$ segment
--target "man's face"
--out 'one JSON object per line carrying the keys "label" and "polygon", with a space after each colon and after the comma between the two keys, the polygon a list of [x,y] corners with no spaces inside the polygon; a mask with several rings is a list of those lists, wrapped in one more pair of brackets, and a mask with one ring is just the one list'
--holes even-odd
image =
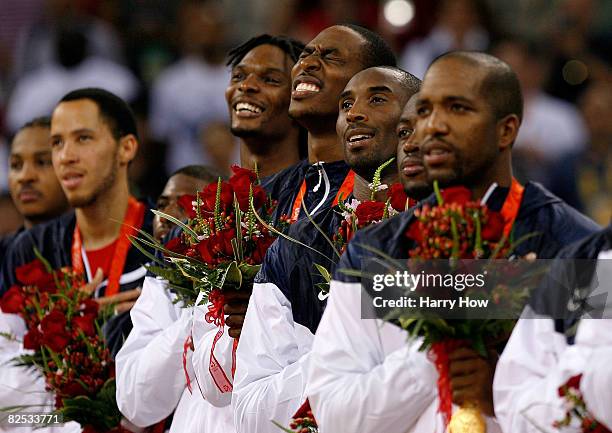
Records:
{"label": "man's face", "polygon": [[451,58],[438,61],[427,71],[416,105],[417,118],[416,125],[416,139],[420,141],[429,183],[437,179],[442,186],[459,183],[469,186],[478,181],[492,166],[499,154],[497,145],[496,124],[492,108],[480,91],[480,84],[487,72],[460,60]]}
{"label": "man's face", "polygon": [[51,158],[51,148],[49,142],[49,129],[45,127],[29,127],[18,132],[12,143],[9,164],[9,172],[8,177],[10,193],[17,209],[27,219],[44,220],[57,216],[67,208],[66,198],[53,169]]}
{"label": "man's face", "polygon": [[344,158],[348,165],[358,174],[367,180],[371,180],[376,169],[387,160],[395,156],[397,144],[395,128],[404,104],[408,97],[407,92],[403,89],[398,77],[392,70],[380,68],[370,68],[356,74],[348,83],[340,97],[339,104],[339,113],[336,125],[336,131],[344,146]]}
{"label": "man's face", "polygon": [[[176,218],[182,221],[186,216],[182,208],[178,204],[177,199],[183,195],[193,195],[208,185],[208,182],[183,174],[176,174],[170,177],[166,184],[164,189],[158,199],[156,208],[160,211]],[[165,219],[155,215],[153,222],[154,237],[160,241],[171,229],[174,224]]]}
{"label": "man's face", "polygon": [[427,180],[427,176],[423,162],[423,157],[420,146],[420,142],[414,133],[414,129],[416,121],[416,103],[417,95],[413,95],[405,106],[400,117],[397,127],[397,136],[398,140],[397,151],[397,163],[400,180],[408,196],[419,200],[429,195],[431,188]]}
{"label": "man's face", "polygon": [[362,55],[366,42],[359,34],[348,28],[337,26],[333,26],[322,31],[307,45],[292,70],[292,86],[291,103],[289,107],[289,113],[294,119],[298,120],[309,117],[335,117],[338,112],[338,98],[351,77],[363,68]]}
{"label": "man's face", "polygon": [[248,52],[237,66],[232,69],[230,83],[225,93],[230,115],[232,133],[239,137],[261,136],[266,137],[283,137],[290,131],[293,126],[288,114],[291,92],[291,81],[290,72],[293,65],[289,57],[278,47],[271,45],[261,45]]}
{"label": "man's face", "polygon": [[119,164],[118,157],[118,144],[112,134],[110,129],[100,114],[96,103],[88,99],[83,99],[59,103],[53,112],[51,130],[52,157],[54,169],[71,206],[76,207],[86,207],[92,204],[115,184]]}

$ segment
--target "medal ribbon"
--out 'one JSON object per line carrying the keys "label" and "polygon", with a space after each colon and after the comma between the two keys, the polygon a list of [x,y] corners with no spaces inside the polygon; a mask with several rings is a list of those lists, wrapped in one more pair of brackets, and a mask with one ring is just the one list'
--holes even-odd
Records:
{"label": "medal ribbon", "polygon": [[515,220],[518,214],[524,191],[524,187],[513,177],[510,190],[500,212],[504,220],[504,228],[503,232],[506,237],[508,237],[512,229]]}
{"label": "medal ribbon", "polygon": [[[354,180],[355,172],[350,169],[338,191],[331,206],[336,206],[338,202],[341,197],[345,199],[348,195],[352,193],[354,184]],[[304,179],[301,185],[299,192],[295,199],[293,204],[292,209],[290,216],[290,222],[292,223],[296,222],[299,216],[300,210],[307,188],[306,184],[306,180]]]}
{"label": "medal ribbon", "polygon": [[[128,205],[124,219],[115,248],[108,278],[108,284],[105,292],[105,296],[115,295],[119,292],[120,280],[131,243],[128,237],[135,235],[142,226],[144,219],[145,205],[134,198],[129,196]],[[85,273],[83,255],[86,254],[83,248],[82,239],[77,223],[74,230],[71,250],[72,264],[73,270],[80,275]],[[95,270],[90,271],[95,272]]]}

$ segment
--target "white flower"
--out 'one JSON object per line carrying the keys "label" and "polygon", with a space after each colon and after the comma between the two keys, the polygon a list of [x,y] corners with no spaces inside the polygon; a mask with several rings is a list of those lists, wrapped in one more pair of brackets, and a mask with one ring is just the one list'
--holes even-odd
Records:
{"label": "white flower", "polygon": [[376,190],[373,183],[370,183],[369,185],[369,189],[374,192],[378,192],[384,190],[388,188],[388,185],[386,184],[380,184]]}

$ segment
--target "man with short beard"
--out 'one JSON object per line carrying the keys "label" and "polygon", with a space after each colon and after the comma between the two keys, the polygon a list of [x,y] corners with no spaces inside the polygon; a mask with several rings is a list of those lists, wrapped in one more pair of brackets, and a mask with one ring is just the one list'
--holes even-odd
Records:
{"label": "man with short beard", "polygon": [[[207,433],[216,432],[230,433],[234,428],[230,407],[217,408],[215,402],[216,390],[197,385],[191,366],[192,350],[185,350],[185,342],[191,333],[194,310],[174,302],[175,296],[163,279],[147,276],[144,283],[143,292],[131,313],[135,327],[116,358],[118,407],[127,419],[139,427],[145,427],[164,420],[174,412],[170,432],[185,432],[200,429]],[[228,53],[228,63],[232,68],[230,81],[226,91],[232,131],[241,141],[241,162],[243,166],[257,169],[261,177],[272,174],[299,160],[299,127],[287,114],[291,88],[290,71],[303,47],[299,42],[284,37],[261,35],[247,41]],[[214,330],[214,325],[204,321],[204,314],[196,314],[194,333]],[[187,388],[186,372],[193,386],[192,392]],[[200,341],[195,341],[195,348],[200,349]],[[175,236],[178,230],[173,230],[170,236]]]}
{"label": "man with short beard", "polygon": [[[105,326],[106,340],[112,354],[116,353],[131,328],[131,323],[128,313],[139,293],[146,271],[143,265],[148,259],[137,249],[132,247],[128,236],[136,234],[138,229],[151,233],[152,215],[143,204],[130,195],[128,184],[128,166],[138,150],[138,136],[135,119],[128,105],[117,96],[103,89],[87,88],[73,91],[63,97],[54,110],[51,121],[51,141],[53,167],[68,201],[76,211],[35,227],[16,238],[3,263],[1,291],[5,291],[14,284],[18,284],[15,274],[16,268],[35,260],[35,247],[55,270],[68,265],[75,271],[83,274],[94,297],[102,304],[116,303],[116,313]],[[44,390],[42,379],[34,381],[26,374],[22,374],[23,381],[11,395],[13,399],[20,400],[19,393],[38,393],[42,410],[50,411],[53,407],[52,398]],[[1,329],[18,337],[23,335],[23,323],[8,317],[13,329]]]}
{"label": "man with short beard", "polygon": [[[537,234],[519,245],[514,253],[521,257],[533,251],[539,258],[552,258],[561,247],[599,229],[595,223],[569,206],[537,184],[530,182],[523,187],[511,175],[511,148],[518,131],[522,114],[522,101],[518,79],[508,65],[488,54],[471,52],[452,52],[438,58],[430,65],[417,98],[415,139],[421,147],[429,181],[438,180],[443,188],[452,185],[465,185],[477,200],[487,195],[486,206],[502,214],[504,223],[517,239],[528,233]],[[439,407],[436,384],[437,374],[434,365],[419,348],[421,339],[409,339],[407,332],[394,324],[377,320],[361,319],[361,280],[337,270],[342,269],[361,269],[363,259],[376,256],[371,249],[382,251],[393,259],[406,260],[414,244],[405,234],[415,218],[412,210],[358,232],[349,244],[336,269],[331,285],[328,303],[314,339],[305,393],[322,430],[367,433],[444,432],[446,428]],[[495,358],[485,359],[469,348],[461,348],[449,354],[453,402],[476,401],[487,418],[488,432],[499,431],[499,426],[493,417],[492,382]],[[435,197],[430,197],[423,202],[434,203]]]}
{"label": "man with short beard", "polygon": [[229,52],[227,65],[232,67],[230,83],[225,92],[230,115],[231,133],[240,139],[240,159],[242,168],[257,169],[260,177],[267,177],[299,162],[306,149],[305,131],[287,115],[291,96],[291,70],[304,46],[299,42],[290,38],[263,34],[249,40]]}
{"label": "man with short beard", "polygon": [[[313,222],[303,218],[290,228],[288,236],[304,245],[282,238],[278,239],[267,253],[260,272],[256,278],[237,352],[235,386],[232,399],[238,431],[276,432],[277,428],[269,422],[270,418],[287,426],[291,416],[304,400],[305,377],[312,340],[325,306],[325,294],[319,292],[319,285],[325,281],[316,271],[315,264],[319,264],[333,272],[335,252],[325,237],[332,238],[339,230],[344,217],[340,208],[336,207],[319,212],[313,216]],[[336,130],[344,148],[344,159],[355,173],[355,187],[342,199],[348,203],[355,199],[361,202],[371,200],[370,184],[378,167],[396,156],[398,145],[396,127],[404,106],[410,97],[419,90],[420,81],[407,72],[392,67],[374,67],[357,73],[349,82],[340,97]],[[381,174],[381,182],[388,186],[398,181],[397,163],[393,162]],[[387,199],[387,189],[376,192],[376,199],[384,203]],[[403,211],[407,204],[403,195],[403,203],[391,212]],[[420,180],[425,181],[425,174],[421,171]],[[200,360],[201,368],[208,366]],[[415,199],[410,188],[407,192]]]}
{"label": "man with short beard", "polygon": [[66,198],[53,169],[51,158],[51,149],[49,143],[50,119],[46,117],[31,120],[19,129],[12,140],[10,150],[8,180],[10,193],[17,210],[24,218],[23,227],[16,232],[8,235],[0,239],[0,263],[2,263],[3,257],[13,239],[25,229],[29,229],[36,225],[52,219],[66,212],[69,208]]}

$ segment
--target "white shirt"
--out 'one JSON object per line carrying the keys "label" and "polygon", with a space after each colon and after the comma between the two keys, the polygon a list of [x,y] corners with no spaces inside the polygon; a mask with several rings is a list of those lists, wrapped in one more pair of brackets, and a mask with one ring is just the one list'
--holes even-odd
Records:
{"label": "white shirt", "polygon": [[[12,335],[17,339],[12,341],[0,335],[0,408],[32,405],[33,407],[20,410],[14,413],[51,413],[55,408],[54,404],[55,400],[53,394],[45,390],[45,382],[43,377],[36,369],[14,366],[12,360],[18,356],[33,352],[23,349],[22,341],[26,331],[26,324],[20,316],[13,314],[7,314],[0,311],[0,332]],[[9,413],[0,411],[0,432],[13,433],[73,433],[80,432],[80,425],[75,422],[69,422],[63,425],[34,430],[32,427],[9,425],[7,417]]]}
{"label": "white shirt", "polygon": [[168,290],[165,281],[147,276],[145,279],[142,292],[131,312],[131,316],[134,327],[116,358],[117,382],[117,404],[123,415],[136,426],[143,427],[151,425],[164,419],[174,411],[173,421],[170,429],[171,433],[199,431],[207,433],[225,433],[230,432],[225,421],[228,417],[219,414],[219,410],[206,401],[198,390],[191,362],[191,351],[187,351],[186,366],[191,379],[193,394],[187,389],[183,361],[184,344],[191,330],[193,309],[185,308],[172,302],[174,297]]}
{"label": "white shirt", "polygon": [[[361,319],[361,286],[357,283],[348,283],[332,280],[327,307],[316,333],[311,354],[306,390],[321,433],[343,432],[376,433],[445,433],[445,428],[442,415],[438,413],[437,382],[438,376],[435,367],[427,358],[426,353],[418,351],[420,340],[409,340],[407,332],[396,326],[379,320]],[[494,419],[486,418],[488,433],[500,431]]]}
{"label": "white shirt", "polygon": [[294,322],[290,303],[277,286],[272,283],[256,283],[253,288],[237,352],[237,364],[232,403],[236,428],[239,433],[257,432],[262,433],[278,433],[279,429],[271,421],[275,421],[287,427],[292,416],[305,400],[306,375],[314,335],[306,327]]}

